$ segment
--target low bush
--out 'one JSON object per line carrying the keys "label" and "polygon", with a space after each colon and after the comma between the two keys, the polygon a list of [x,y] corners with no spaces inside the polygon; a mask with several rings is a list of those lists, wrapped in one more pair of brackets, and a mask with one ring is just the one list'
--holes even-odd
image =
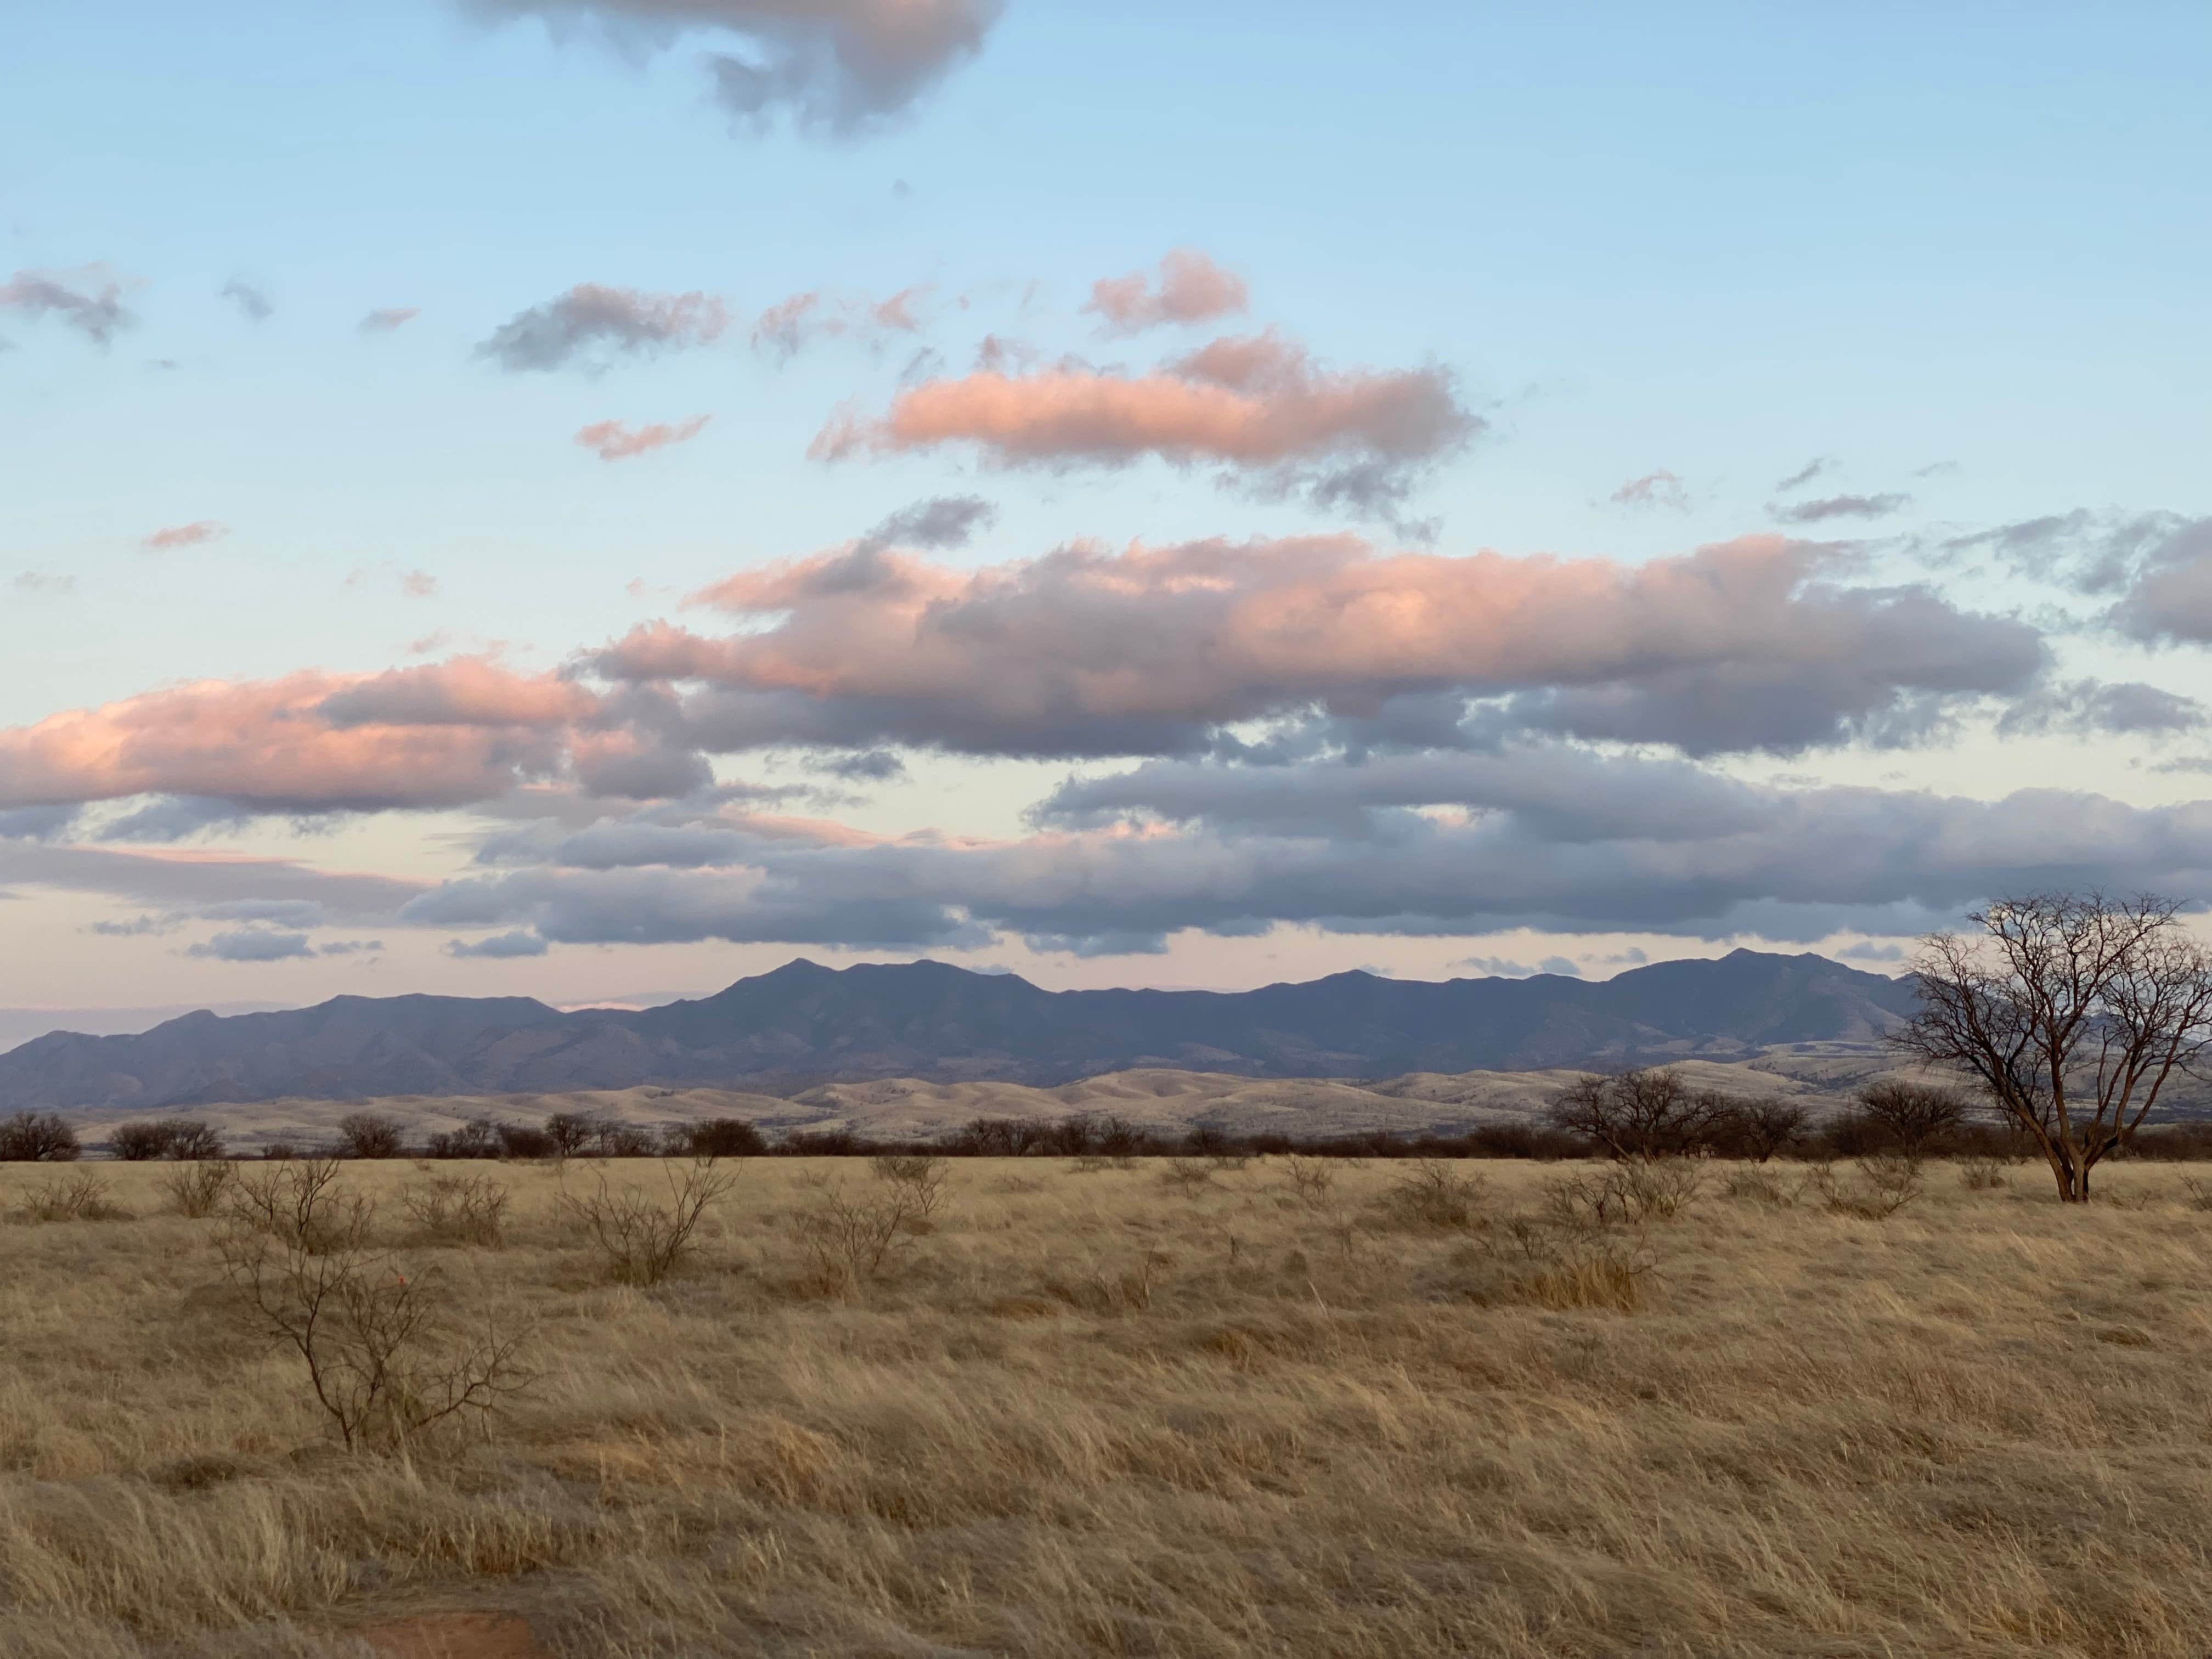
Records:
{"label": "low bush", "polygon": [[1382,1199],[1382,1207],[1389,1218],[1400,1227],[1419,1231],[1461,1231],[1480,1224],[1487,1184],[1480,1175],[1460,1172],[1452,1164],[1438,1159],[1422,1159],[1397,1174]]}
{"label": "low bush", "polygon": [[237,1170],[234,1164],[212,1161],[185,1164],[163,1176],[158,1184],[166,1200],[166,1207],[172,1212],[185,1218],[202,1219],[217,1214]]}
{"label": "low bush", "polygon": [[636,1186],[616,1188],[603,1172],[593,1193],[580,1195],[563,1192],[559,1206],[600,1258],[611,1279],[618,1283],[649,1287],[661,1283],[693,1249],[700,1225],[708,1210],[732,1188],[735,1176],[718,1169],[711,1160],[698,1160],[679,1173],[672,1167],[665,1167],[665,1192],[658,1193]]}
{"label": "low bush", "polygon": [[507,1189],[487,1176],[435,1176],[401,1188],[400,1200],[424,1242],[441,1245],[499,1248],[506,1243],[506,1219],[511,1197]]}
{"label": "low bush", "polygon": [[14,1214],[15,1219],[27,1223],[96,1222],[131,1219],[131,1212],[112,1201],[106,1181],[91,1170],[79,1170],[69,1176],[50,1178],[27,1189]]}

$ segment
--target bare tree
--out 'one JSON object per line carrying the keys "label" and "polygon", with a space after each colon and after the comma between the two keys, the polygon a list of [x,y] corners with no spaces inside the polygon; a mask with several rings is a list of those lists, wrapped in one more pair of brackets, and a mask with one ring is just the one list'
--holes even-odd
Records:
{"label": "bare tree", "polygon": [[2094,1165],[2133,1137],[2175,1072],[2195,1066],[2212,1042],[2212,956],[2182,926],[2178,902],[2148,895],[2119,901],[2094,893],[2039,895],[2001,900],[1969,916],[1979,933],[1929,935],[1915,961],[1921,1009],[1893,1038],[1899,1047],[1927,1061],[1963,1069],[2043,1152],[2063,1201],[2086,1200]]}
{"label": "bare tree", "polygon": [[1585,1076],[1566,1085],[1553,1101],[1548,1115],[1555,1127],[1596,1142],[1609,1157],[1620,1159],[1684,1154],[1706,1146],[1722,1128],[1730,1112],[1728,1102],[1715,1095],[1692,1091],[1676,1074],[1661,1068],[1643,1068],[1609,1077]]}
{"label": "bare tree", "polygon": [[1728,1138],[1744,1156],[1764,1164],[1802,1137],[1808,1115],[1805,1107],[1779,1097],[1765,1097],[1735,1105],[1727,1124]]}
{"label": "bare tree", "polygon": [[1897,1080],[1886,1080],[1866,1086],[1858,1096],[1858,1113],[1881,1139],[1911,1158],[1926,1156],[1935,1140],[1959,1127],[1966,1117],[1966,1103],[1954,1090]]}

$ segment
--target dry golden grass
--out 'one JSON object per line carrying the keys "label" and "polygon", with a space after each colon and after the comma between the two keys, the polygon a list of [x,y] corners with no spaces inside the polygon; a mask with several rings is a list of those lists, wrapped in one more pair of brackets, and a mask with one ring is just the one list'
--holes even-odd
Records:
{"label": "dry golden grass", "polygon": [[[1402,1166],[1341,1167],[1324,1183],[1258,1158],[1238,1169],[955,1162],[936,1209],[874,1274],[824,1275],[801,1222],[826,1182],[858,1201],[882,1185],[865,1162],[753,1161],[709,1218],[697,1251],[653,1289],[613,1285],[563,1215],[550,1169],[478,1166],[512,1189],[501,1248],[408,1246],[413,1264],[443,1263],[468,1310],[532,1318],[538,1385],[492,1424],[391,1455],[339,1452],[305,1390],[300,1361],[257,1340],[223,1279],[213,1222],[166,1214],[154,1167],[101,1169],[125,1218],[0,1226],[0,1652],[16,1659],[359,1654],[349,1632],[432,1610],[526,1614],[549,1652],[567,1656],[1021,1656],[1905,1655],[2202,1656],[2211,1644],[2212,1222],[2175,1169],[2135,1164],[2109,1173],[2107,1203],[2063,1210],[2034,1170],[1981,1191],[1939,1166],[1917,1204],[1878,1221],[1714,1170],[1674,1218],[1601,1230],[1543,1219],[1557,1168],[1487,1163],[1468,1200],[1404,1194]],[[410,1227],[399,1189],[424,1174],[399,1163],[346,1170],[398,1242]],[[0,1212],[52,1172],[0,1168]]]}

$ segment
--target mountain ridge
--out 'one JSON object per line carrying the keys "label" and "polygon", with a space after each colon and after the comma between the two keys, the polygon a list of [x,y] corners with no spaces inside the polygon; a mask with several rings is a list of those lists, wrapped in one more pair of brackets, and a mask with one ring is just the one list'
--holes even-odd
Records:
{"label": "mountain ridge", "polygon": [[1147,1066],[1264,1078],[1376,1078],[1407,1073],[1623,1066],[1664,1059],[1736,1057],[1778,1042],[1871,1040],[1911,1010],[1911,985],[1808,954],[1738,951],[1723,957],[1657,963],[1597,982],[1558,975],[1410,981],[1356,970],[1237,992],[1120,989],[1048,992],[1024,979],[928,961],[831,969],[801,957],[705,997],[640,1009],[562,1009],[526,997],[340,996],[308,1008],[224,1016],[200,1010],[127,1036],[52,1031],[0,1054],[0,1110],[153,1109],[280,1099],[709,1086],[787,1096],[821,1084],[901,1077],[1048,1085]]}

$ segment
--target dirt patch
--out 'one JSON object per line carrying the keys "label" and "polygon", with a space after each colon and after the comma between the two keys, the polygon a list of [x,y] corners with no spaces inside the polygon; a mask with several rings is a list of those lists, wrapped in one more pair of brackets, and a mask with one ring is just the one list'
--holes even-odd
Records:
{"label": "dirt patch", "polygon": [[362,1629],[355,1633],[379,1659],[553,1659],[549,1650],[540,1644],[526,1620],[512,1614],[442,1614],[423,1616]]}

